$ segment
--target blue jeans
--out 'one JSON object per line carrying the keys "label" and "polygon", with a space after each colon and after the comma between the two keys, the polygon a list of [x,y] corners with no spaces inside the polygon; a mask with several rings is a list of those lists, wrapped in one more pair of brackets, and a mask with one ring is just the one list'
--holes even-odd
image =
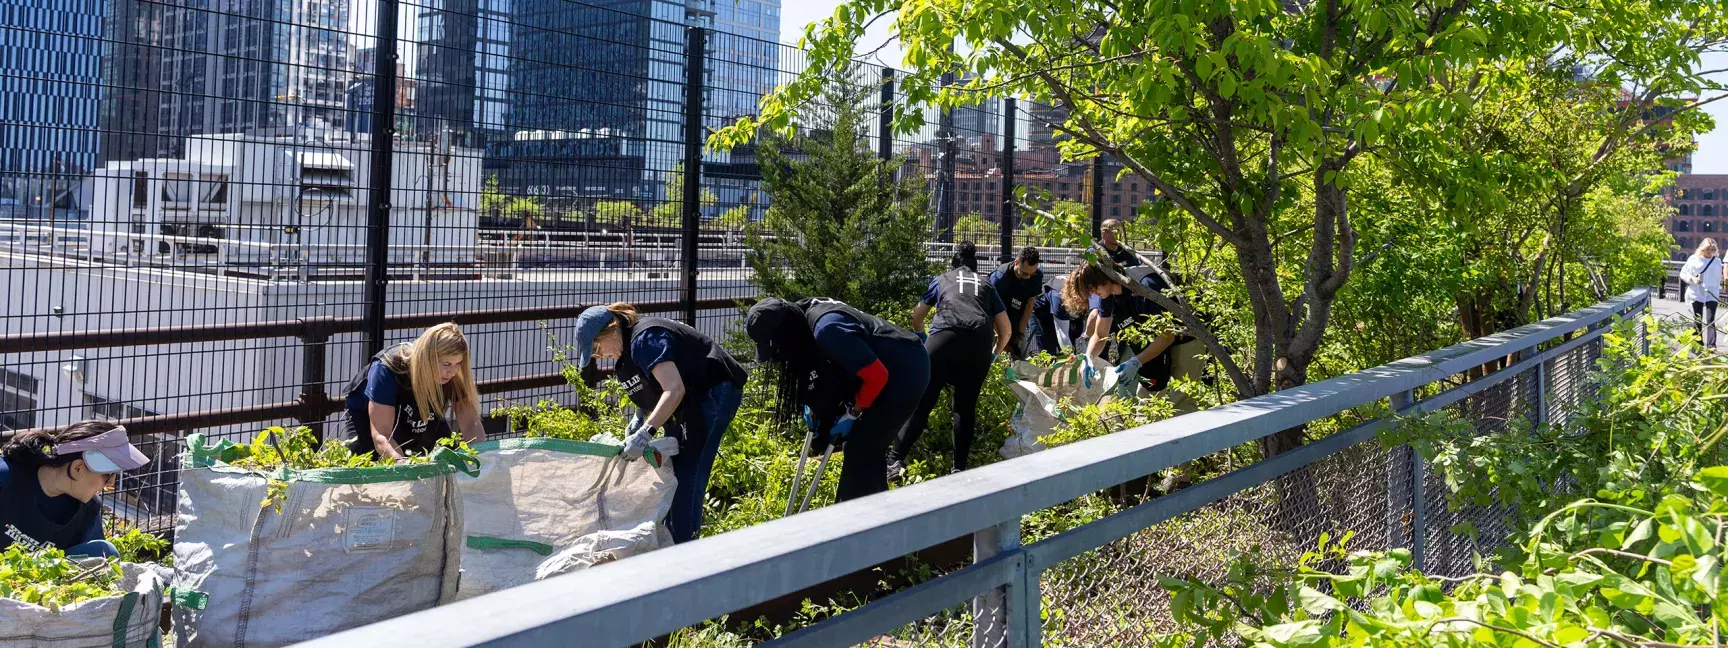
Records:
{"label": "blue jeans", "polygon": [[66,549],[65,554],[70,557],[74,556],[112,558],[119,558],[119,552],[113,544],[104,539],[98,539],[85,542]]}
{"label": "blue jeans", "polygon": [[707,485],[722,440],[741,404],[742,393],[739,387],[729,382],[723,382],[707,390],[696,404],[701,416],[697,421],[685,421],[685,436],[680,445],[678,453],[671,458],[677,483],[667,520],[667,526],[675,542],[680,543],[695,539],[703,523],[703,508]]}

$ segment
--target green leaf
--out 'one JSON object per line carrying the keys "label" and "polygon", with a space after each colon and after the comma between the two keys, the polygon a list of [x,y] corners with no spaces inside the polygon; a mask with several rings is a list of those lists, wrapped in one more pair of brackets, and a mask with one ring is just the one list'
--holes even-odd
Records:
{"label": "green leaf", "polygon": [[1728,497],[1728,466],[1714,466],[1700,470],[1697,476],[1698,481],[1713,493],[1721,496]]}
{"label": "green leaf", "polygon": [[1309,586],[1304,585],[1298,591],[1298,601],[1303,610],[1315,616],[1322,616],[1330,612],[1346,609],[1346,605],[1335,598]]}

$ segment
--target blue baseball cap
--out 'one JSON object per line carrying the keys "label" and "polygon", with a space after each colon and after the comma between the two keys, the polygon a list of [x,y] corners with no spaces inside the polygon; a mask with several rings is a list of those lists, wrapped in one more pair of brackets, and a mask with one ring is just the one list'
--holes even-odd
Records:
{"label": "blue baseball cap", "polygon": [[582,311],[575,323],[576,335],[575,345],[577,353],[577,368],[585,368],[592,359],[594,341],[603,329],[614,321],[614,315],[604,306],[594,306]]}

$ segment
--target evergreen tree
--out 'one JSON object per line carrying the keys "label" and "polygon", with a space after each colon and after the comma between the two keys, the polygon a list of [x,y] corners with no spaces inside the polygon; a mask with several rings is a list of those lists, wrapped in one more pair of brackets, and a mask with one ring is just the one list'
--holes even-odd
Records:
{"label": "evergreen tree", "polygon": [[902,321],[936,269],[927,259],[925,243],[930,227],[927,196],[919,179],[894,180],[902,159],[879,160],[870,149],[865,133],[869,123],[858,109],[870,90],[852,83],[834,82],[824,91],[822,101],[829,108],[815,113],[795,135],[766,137],[759,152],[765,186],[772,203],[763,220],[747,226],[750,265],[763,295],[795,300],[810,297],[833,297],[865,311]]}

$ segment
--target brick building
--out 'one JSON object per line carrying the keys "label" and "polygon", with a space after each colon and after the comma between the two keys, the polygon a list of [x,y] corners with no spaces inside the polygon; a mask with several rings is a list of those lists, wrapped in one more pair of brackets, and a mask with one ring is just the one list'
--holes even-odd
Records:
{"label": "brick building", "polygon": [[1667,230],[1674,235],[1676,248],[1672,258],[1682,261],[1702,238],[1713,237],[1721,241],[1728,232],[1728,175],[1718,174],[1682,174],[1677,177],[1675,187],[1670,191],[1669,196],[1676,209],[1667,222]]}

